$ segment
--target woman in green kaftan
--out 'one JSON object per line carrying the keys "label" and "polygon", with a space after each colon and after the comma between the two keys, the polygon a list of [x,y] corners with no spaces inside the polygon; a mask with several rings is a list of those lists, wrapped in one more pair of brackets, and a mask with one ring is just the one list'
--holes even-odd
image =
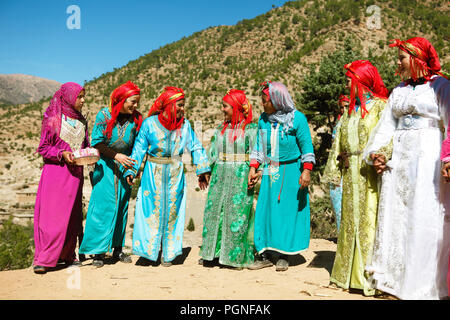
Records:
{"label": "woman in green kaftan", "polygon": [[374,291],[370,289],[364,270],[369,261],[372,254],[375,236],[378,199],[378,184],[377,175],[374,169],[363,161],[362,153],[367,143],[371,131],[376,125],[386,104],[388,92],[376,68],[368,60],[357,60],[345,66],[348,83],[347,88],[351,90],[349,110],[341,117],[341,125],[337,131],[321,182],[339,185],[342,177],[343,181],[342,209],[336,254],[330,281],[340,287],[346,289],[350,288],[363,290],[365,295],[373,295]]}
{"label": "woman in green kaftan", "polygon": [[223,105],[222,110],[224,114],[225,120],[217,129],[212,139],[208,154],[212,173],[209,192],[206,202],[203,225],[202,244],[200,254],[203,260],[210,261],[218,257],[219,264],[238,268],[245,267],[253,263],[254,257],[253,232],[251,232],[253,224],[253,189],[248,190],[249,154],[252,149],[258,126],[252,122],[252,108],[243,91],[232,89],[223,98]]}

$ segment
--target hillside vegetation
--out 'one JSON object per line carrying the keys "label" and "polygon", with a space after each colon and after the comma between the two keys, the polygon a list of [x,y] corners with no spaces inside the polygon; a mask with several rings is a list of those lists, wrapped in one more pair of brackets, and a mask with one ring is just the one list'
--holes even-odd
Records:
{"label": "hillside vegetation", "polygon": [[[450,27],[450,6],[448,1],[392,1],[317,0],[313,1],[292,1],[252,19],[245,19],[232,26],[220,26],[212,27],[183,38],[144,55],[126,65],[103,74],[85,84],[87,99],[84,111],[87,115],[91,130],[96,113],[103,107],[107,106],[110,94],[115,87],[129,80],[135,82],[142,90],[140,110],[145,116],[154,100],[166,85],[183,87],[187,95],[187,118],[192,121],[201,120],[204,129],[216,127],[222,119],[220,100],[229,88],[243,89],[247,92],[254,107],[255,121],[262,110],[258,97],[259,84],[265,80],[280,81],[287,85],[298,106],[307,116],[310,121],[319,162],[313,189],[318,200],[323,192],[317,185],[329,145],[329,133],[334,121],[332,109],[337,100],[339,93],[343,93],[344,73],[342,68],[347,59],[369,59],[378,67],[387,87],[391,89],[399,82],[399,78],[394,76],[396,50],[388,47],[389,40],[395,38],[405,39],[415,36],[423,36],[430,40],[437,50],[444,70],[450,71],[449,41]],[[38,182],[42,160],[34,152],[38,144],[42,114],[48,104],[48,99],[36,103],[14,106],[0,105],[0,126],[2,133],[0,140],[0,181],[14,181],[18,185],[34,185]],[[368,29],[367,22],[373,13],[367,13],[367,8],[372,5],[380,7],[381,29]],[[321,84],[327,93],[321,98],[310,81]],[[326,197],[315,210],[325,211],[330,216]],[[317,70],[326,70],[318,75]]]}

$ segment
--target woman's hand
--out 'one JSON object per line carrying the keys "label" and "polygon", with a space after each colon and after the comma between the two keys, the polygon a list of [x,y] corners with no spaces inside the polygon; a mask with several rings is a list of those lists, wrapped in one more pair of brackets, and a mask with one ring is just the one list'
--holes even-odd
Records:
{"label": "woman's hand", "polygon": [[449,182],[450,180],[450,172],[449,174],[450,166],[450,162],[447,162],[442,165],[442,171],[441,169],[442,174],[445,179],[445,183]]}
{"label": "woman's hand", "polygon": [[134,178],[130,175],[126,177],[126,179],[127,183],[131,186],[134,185]]}
{"label": "woman's hand", "polygon": [[254,167],[250,167],[250,169],[248,177],[248,189],[252,189],[257,183],[260,179],[262,175],[262,171],[256,172],[256,170]]}
{"label": "woman's hand", "polygon": [[300,189],[302,189],[308,187],[310,183],[310,170],[308,169],[304,169],[300,177],[299,181]]}
{"label": "woman's hand", "polygon": [[133,167],[133,166],[137,161],[121,153],[117,153],[114,158],[114,160],[115,160],[121,164],[124,168],[129,169]]}
{"label": "woman's hand", "polygon": [[380,174],[387,169],[386,162],[386,160],[384,156],[379,154],[370,154],[370,157],[373,162],[373,165],[378,175],[379,174]]}
{"label": "woman's hand", "polygon": [[199,186],[201,190],[205,190],[208,187],[210,179],[211,174],[209,171],[198,176],[198,180]]}
{"label": "woman's hand", "polygon": [[70,165],[74,165],[75,164],[74,161],[74,157],[72,152],[67,151],[63,151],[62,154],[62,156],[65,162]]}

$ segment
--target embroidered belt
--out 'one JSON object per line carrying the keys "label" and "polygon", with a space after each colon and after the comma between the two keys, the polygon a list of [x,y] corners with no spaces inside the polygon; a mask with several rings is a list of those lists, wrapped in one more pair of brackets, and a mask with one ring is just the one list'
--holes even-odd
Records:
{"label": "embroidered belt", "polygon": [[172,164],[176,162],[177,161],[176,158],[168,157],[148,157],[148,160],[151,162],[159,164]]}
{"label": "embroidered belt", "polygon": [[440,128],[440,121],[435,119],[432,119],[424,117],[417,115],[408,114],[399,118],[397,125],[397,130],[414,130],[426,128]]}
{"label": "embroidered belt", "polygon": [[233,154],[219,153],[219,160],[226,162],[242,162],[249,161],[249,154]]}

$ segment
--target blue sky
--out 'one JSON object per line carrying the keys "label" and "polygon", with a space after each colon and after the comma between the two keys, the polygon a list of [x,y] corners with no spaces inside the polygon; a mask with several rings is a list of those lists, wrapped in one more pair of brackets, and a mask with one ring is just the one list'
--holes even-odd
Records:
{"label": "blue sky", "polygon": [[[0,74],[18,73],[27,74],[63,82],[73,81],[82,84],[104,73],[120,67],[133,60],[160,47],[212,26],[225,25],[232,25],[243,19],[251,19],[272,9],[272,5],[282,6],[287,0],[173,0],[169,1],[143,0],[109,0],[70,1],[62,0],[0,0]],[[66,13],[67,8],[71,5],[77,5],[80,9],[80,29],[68,29],[67,24],[68,18],[73,24],[73,11]]]}

